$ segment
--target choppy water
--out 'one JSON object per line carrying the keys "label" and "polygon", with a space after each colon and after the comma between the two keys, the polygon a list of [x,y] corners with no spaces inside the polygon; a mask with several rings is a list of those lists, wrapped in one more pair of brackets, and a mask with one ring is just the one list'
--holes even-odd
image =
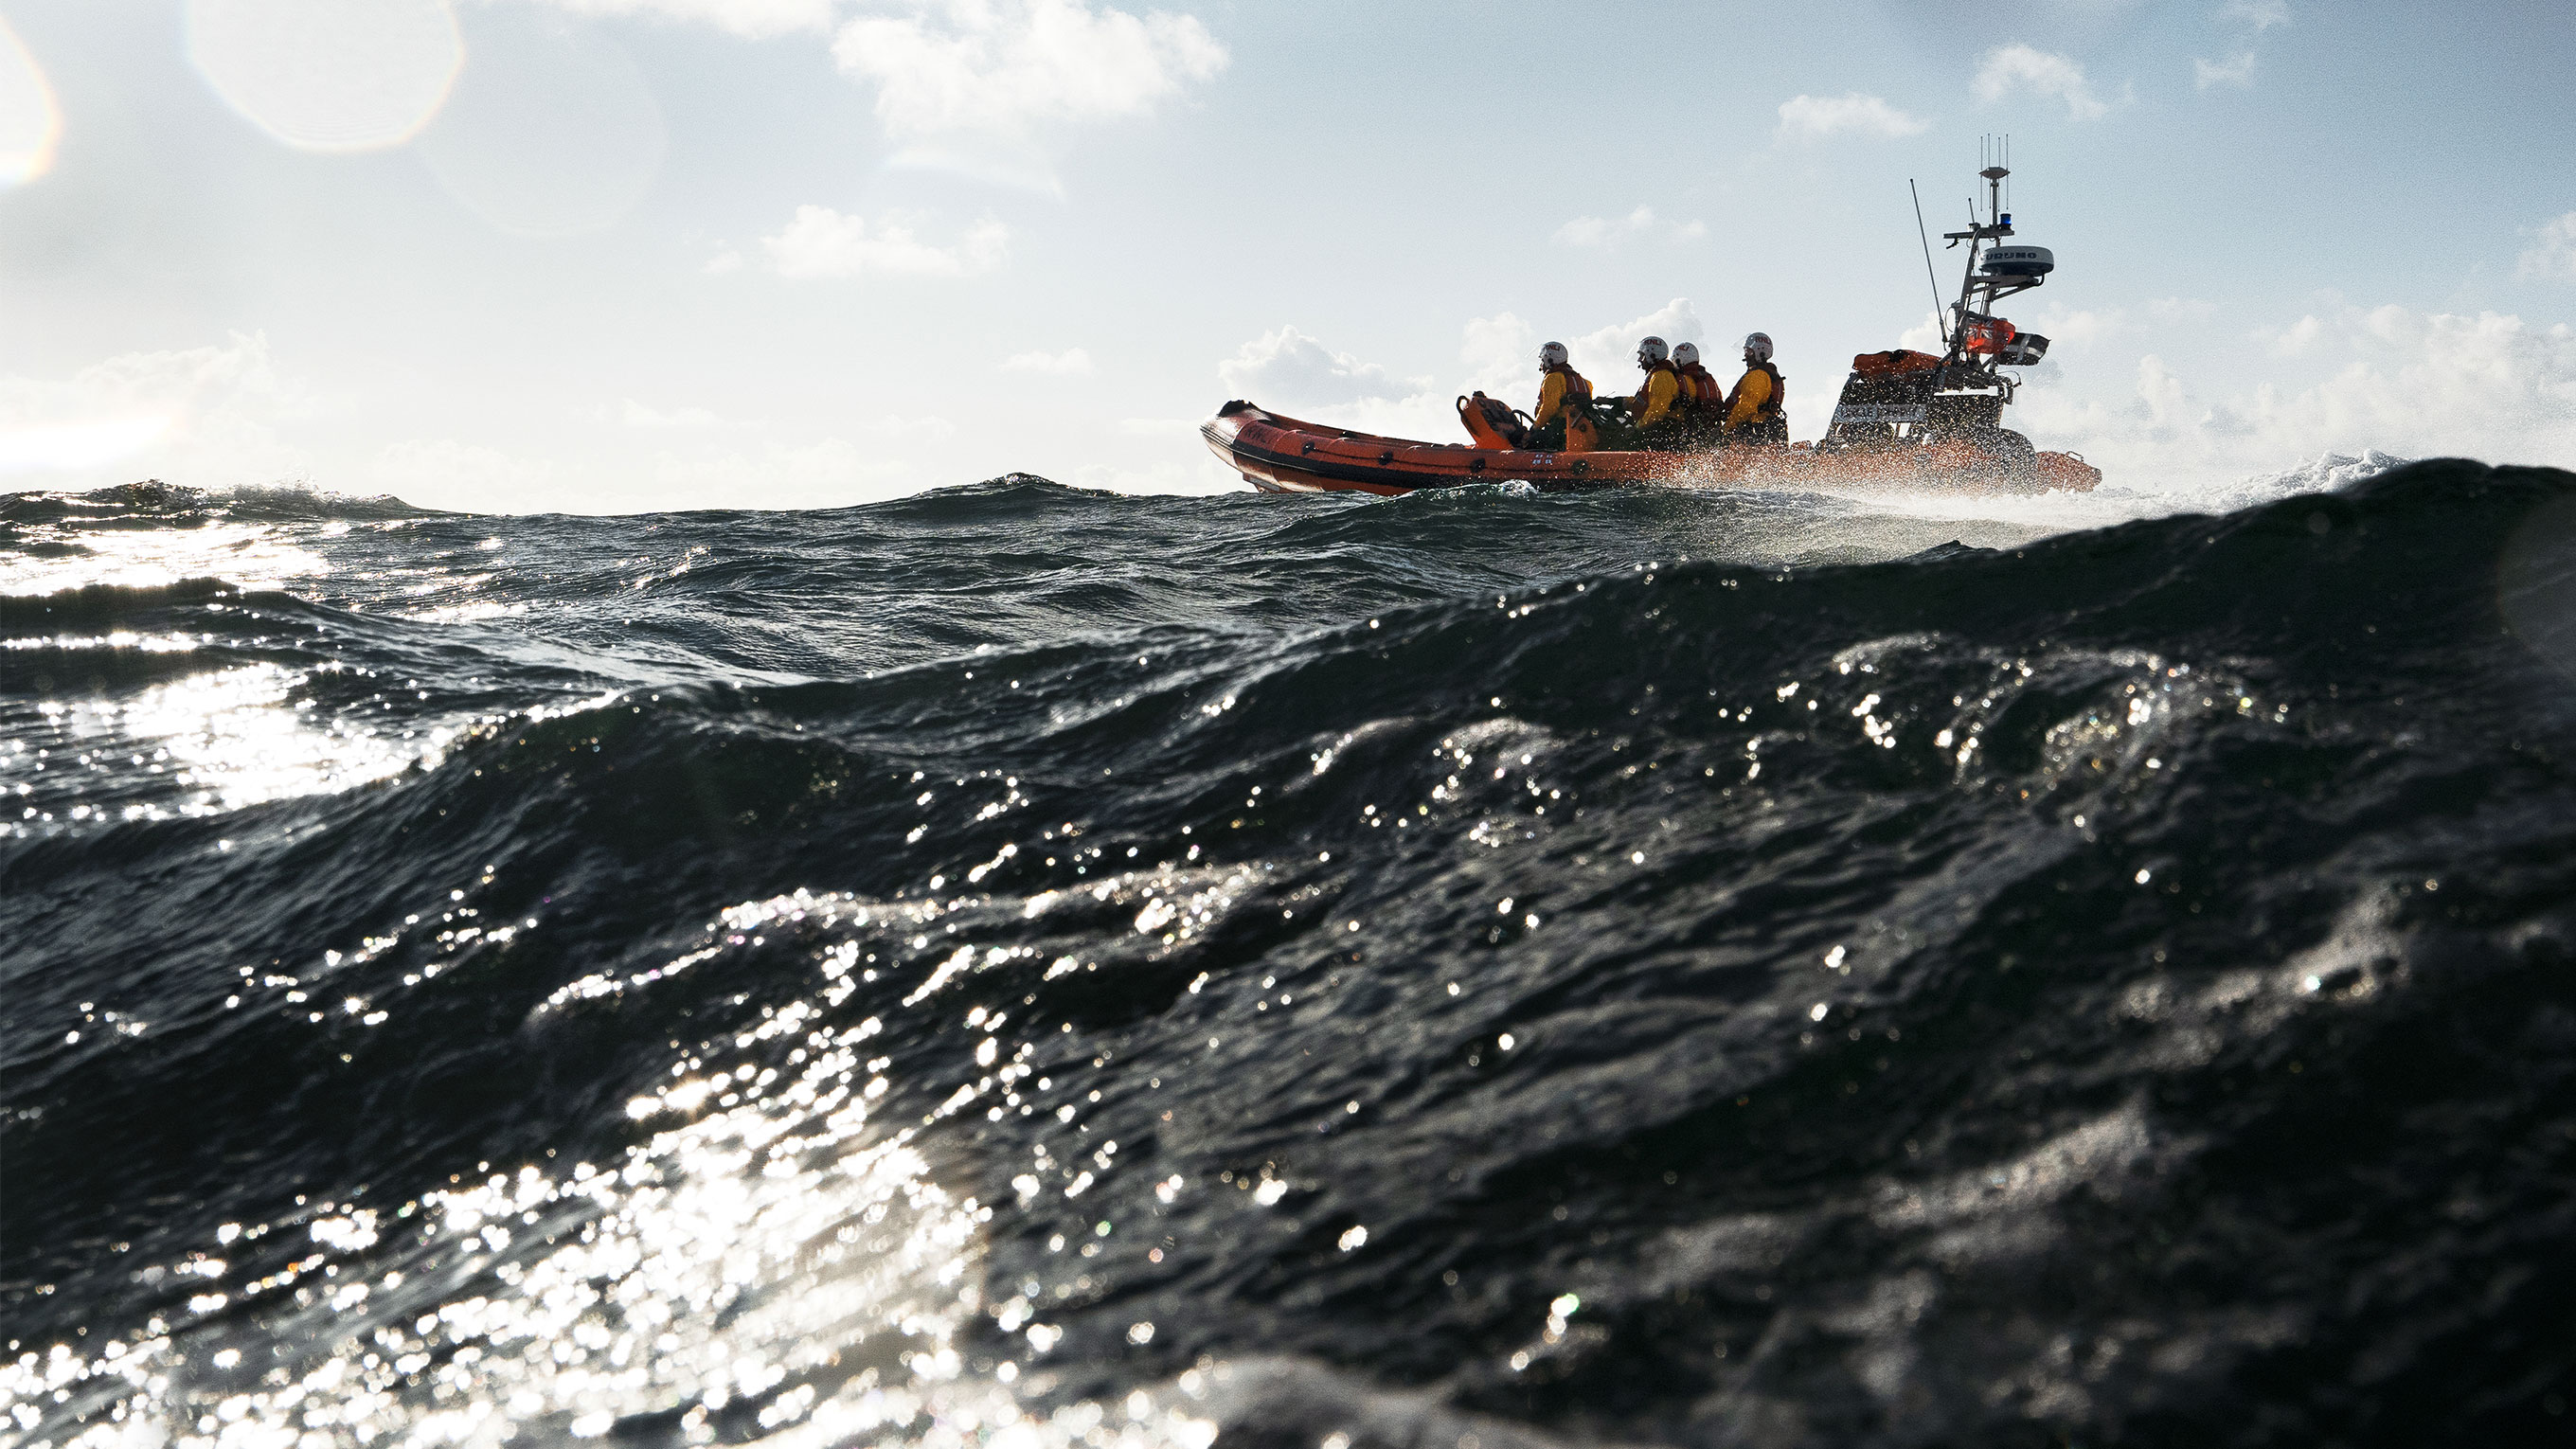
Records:
{"label": "choppy water", "polygon": [[1458,1449],[1562,1445],[2509,1444],[2562,1432],[2576,1357],[2576,475],[2436,462],[2246,508],[2094,527],[1765,494],[1123,499],[1017,478],[839,513],[513,519],[155,488],[0,499],[1,1445],[679,1443]]}

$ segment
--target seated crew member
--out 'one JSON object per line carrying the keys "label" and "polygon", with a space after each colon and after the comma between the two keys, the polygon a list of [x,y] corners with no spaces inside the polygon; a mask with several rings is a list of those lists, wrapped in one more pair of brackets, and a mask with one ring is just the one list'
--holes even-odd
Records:
{"label": "seated crew member", "polygon": [[1715,377],[1702,365],[1696,344],[1685,342],[1673,347],[1672,359],[1682,391],[1682,409],[1687,427],[1695,436],[1717,433],[1723,414],[1724,390]]}
{"label": "seated crew member", "polygon": [[1774,346],[1767,334],[1757,332],[1746,336],[1743,355],[1747,370],[1724,401],[1724,425],[1729,443],[1786,445],[1783,379],[1771,361]]}
{"label": "seated crew member", "polygon": [[1640,342],[1635,360],[1646,375],[1638,392],[1628,405],[1628,413],[1637,433],[1635,445],[1648,448],[1667,446],[1676,441],[1682,420],[1681,405],[1683,394],[1681,379],[1671,363],[1665,341],[1651,335]]}
{"label": "seated crew member", "polygon": [[1592,385],[1570,366],[1568,351],[1562,343],[1550,341],[1539,350],[1542,381],[1533,417],[1534,428],[1523,446],[1535,450],[1557,451],[1564,449],[1567,408],[1587,406],[1593,398]]}

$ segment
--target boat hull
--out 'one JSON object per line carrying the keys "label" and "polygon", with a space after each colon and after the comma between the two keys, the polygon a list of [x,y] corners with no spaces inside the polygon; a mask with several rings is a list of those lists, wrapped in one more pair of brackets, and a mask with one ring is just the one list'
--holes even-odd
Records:
{"label": "boat hull", "polygon": [[2042,453],[2024,459],[1994,458],[1960,444],[1909,442],[1895,447],[1818,450],[1805,446],[1741,446],[1673,452],[1611,451],[1578,454],[1429,443],[1368,434],[1295,420],[1237,401],[1200,426],[1201,437],[1217,456],[1255,488],[1271,492],[1357,492],[1381,495],[1500,482],[1525,483],[1548,493],[1648,486],[2027,492],[2088,490],[2099,482],[2099,472],[2070,454]]}

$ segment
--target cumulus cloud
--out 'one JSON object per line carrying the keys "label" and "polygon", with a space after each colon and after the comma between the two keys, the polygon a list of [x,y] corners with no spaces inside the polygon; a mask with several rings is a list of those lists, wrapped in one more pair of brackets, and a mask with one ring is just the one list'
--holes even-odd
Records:
{"label": "cumulus cloud", "polygon": [[2105,115],[2110,107],[2096,96],[2080,65],[2067,56],[2038,50],[2022,43],[1991,50],[1983,59],[1972,85],[1977,100],[1988,104],[2021,94],[2059,97],[2066,103],[2071,120],[2091,120]]}
{"label": "cumulus cloud", "polygon": [[696,23],[749,40],[803,34],[826,40],[839,71],[876,92],[875,113],[903,163],[934,165],[1041,190],[1057,189],[1047,160],[1065,126],[1146,117],[1193,86],[1212,80],[1231,61],[1227,50],[1195,16],[1154,10],[1138,15],[1095,0],[483,0],[541,5],[576,15]]}
{"label": "cumulus cloud", "polygon": [[1289,325],[1240,346],[1236,356],[1218,363],[1217,374],[1236,395],[1266,404],[1274,399],[1286,407],[1343,405],[1368,400],[1399,400],[1429,384],[1429,379],[1397,379],[1383,367],[1331,349]]}
{"label": "cumulus cloud", "polygon": [[2517,265],[2517,276],[2528,279],[2576,281],[2576,211],[2571,211],[2547,223],[2539,229],[2536,245],[2520,254]]}
{"label": "cumulus cloud", "polygon": [[1703,341],[1704,327],[1688,299],[1676,299],[1643,316],[1578,333],[1546,333],[1510,312],[1468,321],[1462,328],[1457,371],[1437,377],[1397,377],[1384,367],[1335,352],[1292,328],[1263,336],[1218,368],[1236,395],[1315,421],[1385,435],[1440,441],[1459,434],[1453,400],[1471,391],[1482,391],[1525,408],[1533,402],[1538,384],[1536,353],[1542,340],[1564,341],[1575,365],[1607,396],[1636,386],[1635,347],[1645,335],[1660,335],[1670,343]]}
{"label": "cumulus cloud", "polygon": [[2242,51],[2222,63],[2196,57],[2193,62],[2196,88],[2204,91],[2223,86],[2250,87],[2257,64],[2257,57],[2253,51]]}
{"label": "cumulus cloud", "polygon": [[14,485],[100,486],[155,475],[191,485],[216,488],[268,484],[307,476],[309,457],[280,436],[281,427],[312,416],[317,406],[307,388],[277,372],[264,334],[234,334],[226,345],[122,354],[81,369],[66,378],[0,377],[0,475]]}
{"label": "cumulus cloud", "polygon": [[2259,32],[2278,26],[2287,26],[2291,23],[2290,7],[2286,0],[2229,0],[2220,13],[2223,19],[2246,25]]}
{"label": "cumulus cloud", "polygon": [[2271,349],[2276,355],[2290,357],[2307,355],[2314,350],[2325,332],[2324,323],[2317,317],[2309,315],[2286,327],[2277,330],[2270,338]]}
{"label": "cumulus cloud", "polygon": [[1584,216],[1565,223],[1553,234],[1553,241],[1562,245],[1607,248],[1630,239],[1656,234],[1677,242],[1700,240],[1708,230],[1703,222],[1696,220],[1658,225],[1656,214],[1649,206],[1641,204],[1624,217],[1612,219]]}
{"label": "cumulus cloud", "polygon": [[1004,370],[1062,376],[1089,376],[1094,370],[1092,361],[1085,349],[1077,347],[1057,353],[1030,351],[1012,355],[1001,364]]}
{"label": "cumulus cloud", "polygon": [[712,411],[701,407],[685,406],[665,411],[658,410],[630,398],[622,400],[619,407],[605,414],[621,426],[647,430],[716,428],[724,425],[724,420]]}
{"label": "cumulus cloud", "polygon": [[[1163,458],[1140,470],[1111,464],[1091,464],[1078,467],[1070,481],[1076,486],[1137,495],[1203,496],[1241,492],[1245,484],[1239,475],[1221,464],[1204,449],[1194,449],[1181,460]],[[1195,436],[1197,423],[1186,424],[1188,432]]]}
{"label": "cumulus cloud", "polygon": [[671,496],[755,499],[758,507],[787,509],[846,506],[903,496],[925,485],[908,460],[888,457],[881,448],[835,437],[802,444],[771,440],[751,449],[708,449],[691,452],[664,452],[653,458],[648,475],[653,485]]}
{"label": "cumulus cloud", "polygon": [[858,420],[851,425],[854,431],[874,436],[891,438],[918,437],[934,440],[953,436],[958,429],[950,419],[933,415],[911,416],[888,414]]}
{"label": "cumulus cloud", "polygon": [[519,458],[490,447],[451,439],[397,441],[380,450],[370,470],[375,488],[423,505],[506,512],[526,507],[528,499],[556,483],[557,473],[552,461]]}
{"label": "cumulus cloud", "polygon": [[793,279],[828,279],[875,275],[927,277],[960,277],[989,271],[1001,264],[1007,254],[1008,228],[989,218],[972,225],[955,244],[944,246],[922,241],[905,222],[887,219],[875,223],[822,206],[800,206],[792,222],[778,235],[761,239],[777,274]]}
{"label": "cumulus cloud", "polygon": [[960,135],[1027,141],[1048,126],[1145,116],[1190,85],[1212,79],[1229,62],[1228,52],[1195,17],[1156,11],[1142,17],[1082,0],[931,0],[898,13],[863,13],[840,26],[831,49],[842,72],[877,86],[876,113],[890,136],[905,142]]}
{"label": "cumulus cloud", "polygon": [[[1632,390],[1639,376],[1634,359],[1638,341],[1649,335],[1662,337],[1668,344],[1704,342],[1705,328],[1688,298],[1676,298],[1652,312],[1623,323],[1614,323],[1564,340],[1575,365],[1605,394]],[[1528,368],[1534,385],[1534,362]]]}
{"label": "cumulus cloud", "polygon": [[2372,449],[2409,457],[2456,455],[2495,461],[2576,465],[2576,328],[2528,324],[2516,316],[2486,312],[2473,316],[2387,307],[2346,307],[2271,329],[2275,356],[2321,361],[2332,370],[2305,378],[2246,378],[2241,361],[2175,364],[2152,352],[2136,359],[2125,395],[2103,396],[2055,386],[2030,388],[2015,422],[2043,445],[2078,447],[2123,486],[2155,488],[2177,479],[2239,477],[2331,451],[2350,454]]}
{"label": "cumulus cloud", "polygon": [[841,0],[533,0],[539,4],[578,15],[594,17],[642,17],[660,20],[702,23],[738,36],[758,39],[798,32],[827,32],[843,7]]}
{"label": "cumulus cloud", "polygon": [[1780,135],[1793,140],[1812,140],[1847,134],[1893,139],[1918,135],[1929,129],[1931,122],[1902,112],[1879,97],[1853,91],[1839,97],[1820,97],[1801,94],[1779,105]]}

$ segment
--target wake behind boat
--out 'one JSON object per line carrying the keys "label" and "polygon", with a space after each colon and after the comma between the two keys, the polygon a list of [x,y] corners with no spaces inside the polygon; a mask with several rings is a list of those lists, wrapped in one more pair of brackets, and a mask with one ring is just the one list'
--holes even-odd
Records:
{"label": "wake behind boat", "polygon": [[[1230,400],[1199,430],[1208,447],[1256,488],[1272,492],[1349,491],[1388,494],[1485,482],[1524,482],[1550,492],[1651,485],[2035,492],[2091,490],[2102,475],[2076,453],[2042,451],[2001,422],[2021,380],[2008,370],[2040,362],[2050,342],[1994,314],[2000,300],[2041,286],[2056,264],[2046,247],[2000,244],[2016,235],[2001,192],[2009,169],[1997,164],[1979,172],[1990,190],[1986,216],[1944,239],[1968,251],[1958,298],[1946,308],[1943,355],[1899,349],[1856,356],[1825,435],[1812,443],[1787,443],[1777,404],[1777,373],[1767,367],[1768,338],[1755,334],[1772,404],[1758,427],[1708,408],[1677,407],[1665,426],[1638,426],[1639,404],[1591,400],[1587,382],[1561,418],[1534,419],[1480,393],[1456,400],[1467,444],[1441,444],[1368,434],[1275,414],[1248,400]],[[1641,344],[1640,365],[1667,368],[1659,338]]]}

